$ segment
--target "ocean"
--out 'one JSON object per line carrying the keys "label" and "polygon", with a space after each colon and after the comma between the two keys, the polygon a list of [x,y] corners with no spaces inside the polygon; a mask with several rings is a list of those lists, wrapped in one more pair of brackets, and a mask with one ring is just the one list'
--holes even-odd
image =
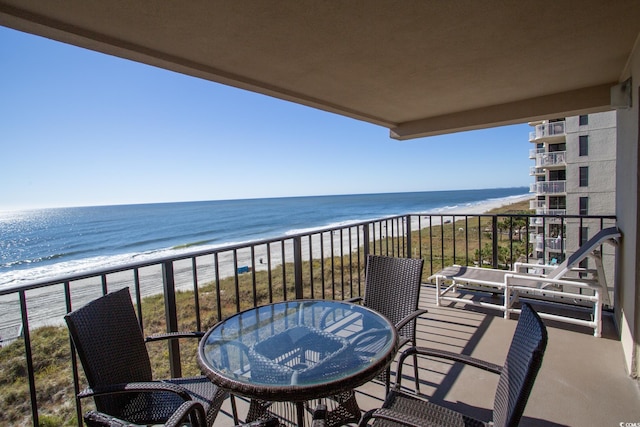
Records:
{"label": "ocean", "polygon": [[528,196],[528,187],[494,189],[321,196],[148,204],[66,208],[4,212],[0,212],[0,289],[63,274],[71,274],[97,268],[127,263],[137,259],[169,256],[174,253],[258,240],[383,217],[411,213],[426,213],[469,212],[476,206],[497,200]]}

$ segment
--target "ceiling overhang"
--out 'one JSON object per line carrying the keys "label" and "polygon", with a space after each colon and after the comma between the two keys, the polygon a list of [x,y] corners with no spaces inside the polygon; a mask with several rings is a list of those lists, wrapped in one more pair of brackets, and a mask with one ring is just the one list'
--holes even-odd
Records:
{"label": "ceiling overhang", "polygon": [[292,1],[174,2],[60,0],[0,0],[0,25],[93,50],[328,111],[389,128],[392,138],[406,139],[611,109],[609,88],[625,78],[625,67],[640,33],[640,3],[636,0],[600,1],[505,1],[409,2],[377,1],[320,2],[309,0]]}

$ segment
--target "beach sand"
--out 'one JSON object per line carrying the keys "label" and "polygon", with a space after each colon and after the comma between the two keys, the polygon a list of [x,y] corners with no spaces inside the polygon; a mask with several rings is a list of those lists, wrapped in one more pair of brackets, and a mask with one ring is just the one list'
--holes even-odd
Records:
{"label": "beach sand", "polygon": [[[234,275],[236,267],[248,266],[258,271],[266,271],[270,265],[272,269],[278,268],[284,262],[293,262],[293,238],[288,236],[283,245],[279,242],[269,244],[265,243],[236,250],[219,253],[217,259],[218,275],[220,279]],[[26,298],[30,329],[41,326],[63,324],[63,317],[67,311],[63,284],[26,292]],[[356,228],[349,231],[316,233],[312,235],[310,243],[308,237],[303,237],[301,251],[303,260],[320,258],[321,252],[325,258],[344,255],[356,249],[358,245]],[[0,339],[8,340],[16,336],[21,328],[19,295],[15,294],[0,297]],[[482,214],[496,208],[530,199],[531,195],[493,200],[471,206],[460,207],[423,214],[449,216]],[[72,298],[71,309],[79,308],[86,303],[102,295],[102,285],[99,278],[76,281],[70,284]],[[162,269],[160,265],[139,269],[141,297],[163,293]],[[173,264],[176,290],[194,290],[194,271],[191,259],[177,261]],[[203,286],[216,279],[216,262],[213,255],[197,257],[196,275],[199,286]],[[134,294],[134,273],[130,270],[106,275],[108,291],[112,291],[128,286]],[[430,225],[428,220],[419,221],[417,215],[412,218],[411,230],[418,230],[419,226],[440,225],[440,218],[433,218]]]}

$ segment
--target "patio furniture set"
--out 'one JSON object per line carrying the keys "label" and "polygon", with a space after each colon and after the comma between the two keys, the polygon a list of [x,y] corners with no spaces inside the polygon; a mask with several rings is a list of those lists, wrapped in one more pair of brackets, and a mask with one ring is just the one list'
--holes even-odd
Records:
{"label": "patio furniture set", "polygon": [[[528,303],[517,300],[531,296],[541,296],[564,301],[585,300],[593,304],[593,319],[587,322],[570,318],[559,319],[594,327],[594,335],[599,336],[603,294],[607,293],[601,270],[599,246],[621,238],[617,229],[605,229],[561,264],[546,272],[546,266],[518,264],[513,272],[481,268],[452,266],[429,277],[435,282],[438,306],[444,302],[480,305],[502,310],[506,319],[512,312],[520,315],[504,365],[500,366],[465,355],[416,346],[416,319],[427,311],[418,309],[423,266],[423,260],[371,255],[367,257],[364,297],[345,301],[315,300],[286,301],[252,308],[223,320],[204,333],[170,333],[150,339],[199,338],[198,363],[204,376],[153,381],[144,338],[127,288],[106,295],[65,316],[74,345],[85,372],[88,386],[77,398],[93,397],[96,409],[83,415],[87,426],[125,426],[149,424],[211,426],[224,400],[229,397],[236,425],[270,426],[282,425],[285,421],[278,409],[282,405],[292,407],[296,425],[335,426],[351,423],[380,426],[393,425],[488,425],[421,398],[417,357],[440,358],[469,365],[499,375],[491,424],[497,426],[518,425],[542,361],[547,341],[546,329],[541,319],[557,316],[537,312]],[[386,398],[381,408],[361,413],[353,389],[375,378],[385,383]],[[488,290],[502,297],[502,303],[486,303],[451,294],[460,290]],[[597,271],[593,278],[567,277],[587,255],[596,258]],[[413,360],[415,391],[411,393],[401,386],[404,363],[409,357]],[[243,422],[239,421],[234,395],[250,399],[250,407]],[[395,385],[391,386],[391,364],[402,347],[407,347],[399,356]],[[590,295],[572,289],[592,290]]]}

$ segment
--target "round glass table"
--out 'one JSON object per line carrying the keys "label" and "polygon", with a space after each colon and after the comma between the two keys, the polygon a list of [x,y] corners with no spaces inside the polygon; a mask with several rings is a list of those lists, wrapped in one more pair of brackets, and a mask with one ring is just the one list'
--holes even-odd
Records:
{"label": "round glass table", "polygon": [[389,365],[397,352],[398,339],[395,327],[385,317],[374,311],[356,304],[329,300],[297,300],[271,304],[246,310],[219,322],[207,332],[199,344],[198,363],[205,374],[212,382],[234,394],[252,398],[247,421],[252,421],[264,415],[265,402],[291,402],[297,404],[297,425],[304,425],[304,402],[322,397],[343,396],[337,400],[350,408],[349,420],[337,420],[341,423],[357,421],[360,413],[352,390],[372,379]]}

